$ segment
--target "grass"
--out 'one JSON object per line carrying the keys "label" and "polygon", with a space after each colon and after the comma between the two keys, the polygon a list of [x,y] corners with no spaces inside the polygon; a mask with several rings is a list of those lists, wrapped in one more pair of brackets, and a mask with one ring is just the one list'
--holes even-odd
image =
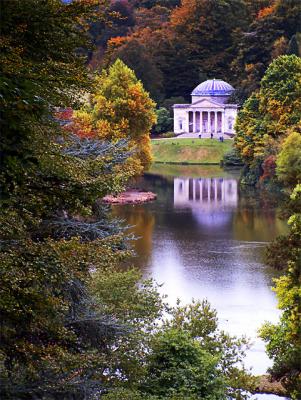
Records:
{"label": "grass", "polygon": [[232,140],[226,140],[222,143],[215,139],[178,139],[166,139],[152,140],[152,146],[153,158],[155,163],[196,164],[219,164],[222,159],[224,154],[230,150],[232,146]]}
{"label": "grass", "polygon": [[160,175],[166,177],[182,177],[199,178],[200,176],[208,178],[220,177],[227,178],[233,178],[233,176],[240,176],[240,169],[222,170],[219,165],[189,165],[173,164],[165,163],[167,164],[159,163],[152,163],[150,170],[146,172],[150,174]]}

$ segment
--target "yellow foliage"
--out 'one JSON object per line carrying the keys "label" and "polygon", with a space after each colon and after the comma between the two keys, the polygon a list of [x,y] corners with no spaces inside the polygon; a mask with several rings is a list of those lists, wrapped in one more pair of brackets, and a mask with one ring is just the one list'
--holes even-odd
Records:
{"label": "yellow foliage", "polygon": [[118,59],[108,70],[103,71],[100,75],[96,77],[95,92],[91,97],[91,103],[87,108],[76,113],[73,127],[77,125],[81,136],[86,136],[93,135],[106,140],[116,141],[123,138],[128,139],[129,149],[134,152],[128,161],[133,169],[139,174],[150,166],[152,160],[149,133],[151,128],[156,121],[155,104],[144,89],[142,83],[138,81],[133,71]]}

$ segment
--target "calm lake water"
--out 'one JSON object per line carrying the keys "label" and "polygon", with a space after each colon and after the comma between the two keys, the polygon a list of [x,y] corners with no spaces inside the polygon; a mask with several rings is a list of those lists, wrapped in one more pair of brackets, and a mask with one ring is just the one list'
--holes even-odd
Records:
{"label": "calm lake water", "polygon": [[[264,250],[267,243],[279,235],[287,232],[287,224],[277,217],[278,202],[274,194],[242,191],[238,185],[239,172],[225,172],[218,167],[193,167],[157,166],[136,184],[140,187],[157,193],[158,199],[152,203],[141,205],[115,206],[114,213],[133,226],[132,230],[138,238],[134,245],[137,254],[132,263],[142,270],[145,277],[152,277],[162,285],[161,292],[168,295],[168,302],[174,305],[178,297],[184,303],[190,302],[192,298],[197,299],[207,298],[218,313],[220,327],[233,335],[245,335],[252,339],[253,345],[246,358],[246,365],[252,368],[253,374],[264,374],[271,363],[264,351],[264,344],[257,336],[257,331],[264,321],[277,322],[279,316],[275,294],[271,291],[272,280],[277,274],[264,264]],[[259,399],[281,399],[276,396],[255,395]]]}

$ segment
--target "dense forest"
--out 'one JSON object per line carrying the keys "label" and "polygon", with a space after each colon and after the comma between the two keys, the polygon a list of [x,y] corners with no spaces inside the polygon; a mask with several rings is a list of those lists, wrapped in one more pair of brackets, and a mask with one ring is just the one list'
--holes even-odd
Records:
{"label": "dense forest", "polygon": [[236,338],[219,329],[216,313],[206,300],[183,306],[170,307],[159,294],[157,284],[151,280],[143,281],[139,271],[123,267],[132,253],[128,231],[100,201],[105,195],[122,191],[130,181],[147,170],[151,162],[149,130],[156,124],[159,106],[168,109],[174,102],[187,100],[192,89],[203,80],[214,77],[224,79],[237,87],[236,98],[243,105],[237,123],[236,154],[245,162],[243,184],[280,183],[289,198],[286,214],[289,219],[290,233],[269,246],[267,258],[270,265],[284,272],[275,285],[283,317],[278,325],[267,324],[260,330],[274,364],[270,372],[276,378],[281,380],[293,399],[298,399],[301,392],[300,340],[301,198],[301,142],[300,138],[301,98],[300,22],[301,4],[299,0],[160,0],[156,1],[56,0],[0,0],[1,14],[0,52],[1,66],[0,94],[1,114],[1,204],[0,373],[0,396],[6,399],[30,399],[219,400],[248,398],[246,390],[254,390],[255,380],[243,366],[244,351],[250,345],[245,338]]}
{"label": "dense forest", "polygon": [[299,0],[285,0],[281,1],[267,0],[222,0],[146,1],[123,0],[111,2],[112,24],[108,26],[100,23],[92,24],[91,33],[96,48],[91,56],[90,64],[94,70],[110,64],[119,57],[133,70],[153,99],[161,105],[175,102],[174,98],[183,97],[188,101],[191,92],[201,81],[215,77],[226,80],[237,89],[236,97],[243,102],[251,93],[259,87],[259,83],[271,61],[283,54],[300,54],[301,45],[300,34],[300,20],[301,6]]}

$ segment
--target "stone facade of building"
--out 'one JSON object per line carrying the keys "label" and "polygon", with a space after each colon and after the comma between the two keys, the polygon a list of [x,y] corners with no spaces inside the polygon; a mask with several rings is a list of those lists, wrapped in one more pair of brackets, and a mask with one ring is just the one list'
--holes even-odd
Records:
{"label": "stone facade of building", "polygon": [[229,103],[229,98],[234,91],[233,87],[224,81],[213,79],[204,82],[197,86],[191,94],[192,98],[191,104],[176,104],[173,106],[174,114],[174,130],[175,134],[188,133],[210,137],[211,135],[220,137],[226,135],[231,137],[235,135],[234,125],[238,110],[238,105]]}

